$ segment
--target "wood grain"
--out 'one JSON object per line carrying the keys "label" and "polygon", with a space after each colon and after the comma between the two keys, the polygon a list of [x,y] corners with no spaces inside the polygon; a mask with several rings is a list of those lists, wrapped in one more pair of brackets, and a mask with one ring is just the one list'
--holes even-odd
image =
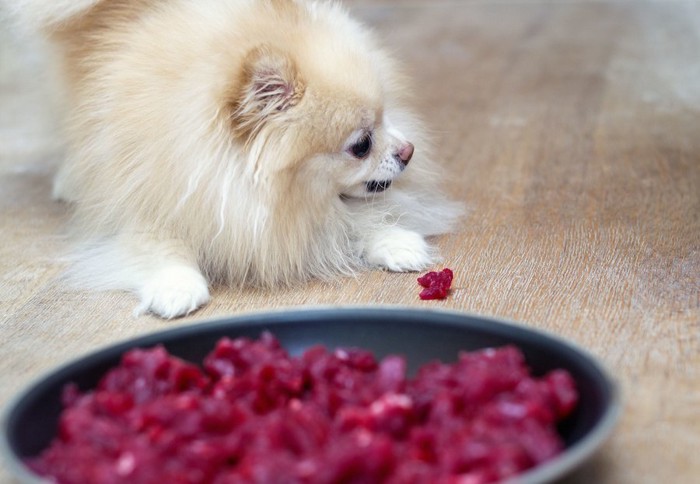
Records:
{"label": "wood grain", "polygon": [[[469,214],[458,233],[435,239],[456,275],[452,296],[444,302],[419,302],[415,274],[371,273],[329,283],[318,282],[277,292],[214,288],[214,302],[191,317],[171,322],[130,316],[136,302],[130,295],[69,292],[60,283],[61,228],[67,222],[67,208],[50,200],[50,174],[60,151],[35,49],[0,28],[0,295],[0,404],[40,373],[54,365],[117,340],[163,328],[230,314],[294,306],[381,304],[441,308],[498,316],[557,333],[588,349],[603,360],[620,381],[624,398],[624,418],[603,450],[570,480],[579,483],[691,483],[700,478],[700,237],[700,4],[692,1],[531,1],[369,2],[345,2],[393,46],[415,78],[417,106],[433,128],[437,155],[443,159],[451,181],[445,188],[468,205]],[[10,478],[0,468],[0,483]]]}

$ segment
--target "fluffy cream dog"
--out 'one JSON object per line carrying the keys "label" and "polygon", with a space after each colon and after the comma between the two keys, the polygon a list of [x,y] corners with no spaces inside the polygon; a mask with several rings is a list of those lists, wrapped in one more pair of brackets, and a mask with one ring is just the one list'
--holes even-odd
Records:
{"label": "fluffy cream dog", "polygon": [[436,254],[423,237],[449,231],[460,209],[438,193],[443,189],[424,139],[424,128],[406,108],[405,82],[395,63],[369,32],[333,3],[290,0],[18,0],[10,3],[18,18],[45,33],[57,50],[70,109],[67,119],[68,154],[55,179],[54,195],[75,206],[76,231],[83,239],[75,272],[84,285],[100,289],[123,289],[135,292],[142,301],[138,309],[169,318],[187,314],[209,301],[209,283],[250,284],[267,287],[351,273],[369,267],[400,271],[419,271],[435,263]]}

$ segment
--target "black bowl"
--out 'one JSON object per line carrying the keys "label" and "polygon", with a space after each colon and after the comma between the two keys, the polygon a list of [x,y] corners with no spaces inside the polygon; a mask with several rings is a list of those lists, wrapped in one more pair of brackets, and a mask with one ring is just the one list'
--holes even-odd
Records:
{"label": "black bowl", "polygon": [[173,354],[199,364],[219,338],[244,336],[256,338],[264,331],[271,331],[291,354],[299,354],[311,345],[322,344],[331,347],[361,347],[372,351],[379,357],[392,353],[406,355],[410,372],[431,360],[454,361],[459,351],[514,344],[522,350],[533,373],[537,376],[557,367],[568,370],[576,381],[580,394],[579,406],[560,429],[566,445],[564,452],[552,460],[521,475],[516,482],[538,483],[547,482],[563,477],[589,457],[610,434],[619,414],[620,407],[615,384],[598,362],[585,352],[558,338],[518,325],[459,313],[401,308],[352,308],[340,309],[291,310],[229,318],[186,326],[151,334],[108,347],[61,367],[33,384],[9,406],[4,416],[0,443],[15,475],[22,482],[37,482],[37,477],[23,464],[23,460],[41,452],[55,435],[61,406],[60,397],[65,383],[74,382],[83,390],[92,389],[109,368],[116,366],[125,350],[162,344]]}

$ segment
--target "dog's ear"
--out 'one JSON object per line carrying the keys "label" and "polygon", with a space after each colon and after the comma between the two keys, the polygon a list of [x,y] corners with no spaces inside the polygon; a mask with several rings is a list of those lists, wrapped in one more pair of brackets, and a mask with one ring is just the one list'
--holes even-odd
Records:
{"label": "dog's ear", "polygon": [[267,46],[259,46],[248,53],[243,63],[240,87],[233,102],[233,120],[236,131],[247,136],[253,135],[263,127],[266,122],[286,112],[302,100],[305,88],[295,64],[289,55]]}

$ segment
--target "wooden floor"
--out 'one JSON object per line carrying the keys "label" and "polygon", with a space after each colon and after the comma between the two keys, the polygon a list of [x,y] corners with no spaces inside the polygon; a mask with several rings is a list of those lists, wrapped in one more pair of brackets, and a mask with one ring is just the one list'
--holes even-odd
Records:
{"label": "wooden floor", "polygon": [[[505,317],[567,337],[600,357],[620,381],[624,397],[624,417],[604,449],[570,481],[578,483],[687,483],[700,481],[700,35],[700,4],[692,1],[573,0],[375,1],[346,1],[360,18],[376,27],[415,75],[418,106],[434,131],[437,150],[451,175],[447,189],[469,206],[469,216],[458,233],[435,240],[456,275],[455,289],[445,302],[419,302],[415,274],[371,273],[327,284],[315,283],[280,292],[215,290],[213,303],[189,318],[171,322],[131,315],[137,301],[128,295],[67,292],[59,281],[62,228],[67,220],[67,208],[50,200],[51,168],[61,156],[46,91],[37,73],[41,60],[33,46],[18,41],[0,26],[0,405],[35,376],[54,365],[117,340],[171,326],[229,314],[300,305],[393,304],[449,309]],[[10,479],[0,467],[0,483]]]}

